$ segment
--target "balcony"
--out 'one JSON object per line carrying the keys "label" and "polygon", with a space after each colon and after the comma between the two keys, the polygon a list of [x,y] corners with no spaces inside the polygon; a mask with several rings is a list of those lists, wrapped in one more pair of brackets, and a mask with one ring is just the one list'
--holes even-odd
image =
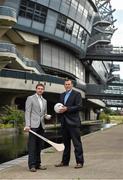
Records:
{"label": "balcony", "polygon": [[16,51],[15,45],[8,43],[1,43],[0,41],[0,60],[3,59],[12,59],[10,58],[14,59],[13,58],[15,59],[16,57],[16,53],[15,49]]}
{"label": "balcony", "polygon": [[98,26],[96,25],[101,26],[109,26],[111,23],[109,20],[103,19],[102,18],[99,14],[96,14],[94,18],[93,25],[94,26]]}
{"label": "balcony", "polygon": [[15,45],[13,44],[2,42],[0,42],[0,59],[1,69],[7,65],[7,62],[12,64],[8,65],[12,68],[18,69],[22,70],[23,69],[30,71],[32,71],[38,74],[40,74],[44,73],[44,72],[40,66],[37,62],[38,61],[31,60],[27,58],[22,56],[17,50]]}
{"label": "balcony", "polygon": [[103,33],[105,34],[99,33],[95,34],[94,34],[89,41],[89,43],[88,48],[99,43],[108,44],[111,42],[111,36],[112,35],[108,34]]}
{"label": "balcony", "polygon": [[6,6],[0,6],[0,26],[12,26],[17,22],[16,17],[16,10],[10,7]]}
{"label": "balcony", "polygon": [[1,43],[0,41],[0,69],[1,69],[7,65],[7,64],[11,63],[11,61],[16,59],[15,48],[15,46],[11,44],[7,43]]}

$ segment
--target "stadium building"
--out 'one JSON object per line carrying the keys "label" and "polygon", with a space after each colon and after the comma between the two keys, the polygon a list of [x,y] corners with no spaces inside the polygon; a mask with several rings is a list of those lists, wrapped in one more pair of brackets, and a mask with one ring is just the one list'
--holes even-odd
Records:
{"label": "stadium building", "polygon": [[0,106],[7,105],[17,105],[20,109],[24,109],[25,101],[28,95],[34,93],[35,85],[39,82],[45,83],[46,91],[44,95],[48,102],[48,113],[54,114],[53,106],[58,100],[59,94],[64,91],[63,83],[65,78],[69,78],[73,80],[74,84],[74,88],[82,94],[83,102],[83,108],[81,112],[81,120],[95,120],[100,109],[105,107],[105,103],[99,99],[88,99],[86,96],[86,84],[102,84],[107,83],[111,69],[111,61],[102,61],[88,60],[87,57],[88,53],[96,47],[106,46],[111,47],[111,38],[115,30],[113,15],[114,10],[112,8],[109,0],[1,0],[0,3],[0,100]]}

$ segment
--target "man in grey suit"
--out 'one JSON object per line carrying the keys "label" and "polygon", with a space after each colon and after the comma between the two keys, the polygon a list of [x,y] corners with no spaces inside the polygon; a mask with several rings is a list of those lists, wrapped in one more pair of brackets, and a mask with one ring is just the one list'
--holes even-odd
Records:
{"label": "man in grey suit", "polygon": [[36,172],[38,168],[39,169],[44,170],[47,168],[43,166],[41,166],[41,159],[40,155],[41,149],[41,140],[33,134],[28,131],[30,130],[30,129],[37,133],[41,135],[43,135],[45,126],[44,121],[45,116],[47,116],[47,103],[46,99],[43,98],[42,95],[45,89],[44,85],[42,84],[37,84],[36,89],[36,93],[33,95],[28,97],[26,101],[25,110],[25,125],[26,123],[24,130],[29,133],[28,148],[28,154],[29,152],[28,161],[28,165],[31,172]]}

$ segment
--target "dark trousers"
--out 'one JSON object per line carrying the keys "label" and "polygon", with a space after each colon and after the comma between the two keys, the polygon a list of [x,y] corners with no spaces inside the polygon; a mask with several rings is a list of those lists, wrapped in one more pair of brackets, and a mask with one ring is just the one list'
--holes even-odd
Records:
{"label": "dark trousers", "polygon": [[63,142],[65,146],[65,147],[62,158],[62,163],[66,165],[68,165],[70,160],[71,148],[71,139],[72,141],[74,146],[74,150],[76,161],[76,163],[79,163],[84,164],[83,150],[82,145],[80,133],[80,128],[76,127],[72,127],[70,126],[66,123],[65,123],[62,128],[63,138]]}
{"label": "dark trousers", "polygon": [[[30,132],[29,132],[28,147],[28,164],[29,168],[34,167],[36,168],[40,165],[41,161],[41,156],[40,156],[42,145],[42,140],[38,137]],[[31,128],[31,130],[41,135],[45,134],[44,133],[44,131],[41,125],[37,128]]]}

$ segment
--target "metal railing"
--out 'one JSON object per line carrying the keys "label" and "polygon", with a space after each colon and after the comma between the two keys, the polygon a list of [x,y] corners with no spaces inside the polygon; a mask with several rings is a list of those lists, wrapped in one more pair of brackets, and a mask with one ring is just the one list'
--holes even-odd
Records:
{"label": "metal railing", "polygon": [[41,67],[36,61],[32,60],[29,59],[21,55],[17,50],[15,45],[14,44],[6,43],[4,41],[4,43],[0,41],[0,52],[8,52],[16,54],[17,56],[26,66],[36,68],[40,73],[44,73],[44,72]]}
{"label": "metal railing", "polygon": [[119,47],[111,45],[98,45],[100,44],[93,46],[93,47],[88,49],[89,54],[91,51],[91,54],[123,54],[123,47]]}
{"label": "metal railing", "polygon": [[107,34],[113,34],[114,30],[114,29],[110,27],[111,28],[106,29],[106,28],[102,26],[103,27],[99,26],[97,26],[93,28],[100,33],[104,34],[102,35]]}
{"label": "metal railing", "polygon": [[119,54],[123,54],[123,47],[113,47],[113,51],[112,49],[111,53]]}
{"label": "metal railing", "polygon": [[98,33],[100,34],[96,34],[92,36],[94,37],[90,38],[88,47],[92,46],[93,45],[98,43],[99,42],[105,42],[110,43],[111,39],[112,38],[108,35],[110,34],[106,34]]}
{"label": "metal railing", "polygon": [[59,77],[45,74],[37,74],[32,72],[24,71],[17,70],[7,69],[2,69],[0,72],[0,77],[6,77],[20,79],[29,80],[36,81],[40,81],[38,82],[42,81],[46,83],[48,82],[53,83],[60,84],[64,84],[64,79]]}
{"label": "metal railing", "polygon": [[16,18],[16,10],[13,8],[6,6],[0,6],[0,16],[9,16],[15,18]]}
{"label": "metal railing", "polygon": [[119,71],[120,71],[120,65],[118,64],[111,64],[110,67],[110,72]]}
{"label": "metal railing", "polygon": [[[66,79],[61,77],[45,74],[37,74],[33,72],[23,71],[18,70],[8,69],[3,68],[0,72],[0,77],[2,77],[7,78],[7,77],[11,78],[22,79],[26,81],[31,80],[32,82],[35,81],[39,81],[37,82],[44,81],[42,82],[47,83],[62,84],[63,85],[65,80]],[[85,91],[86,87],[85,83],[84,85],[74,80],[73,82],[74,86],[75,87],[77,88]]]}
{"label": "metal railing", "polygon": [[0,41],[0,52],[7,52],[16,53],[16,46],[14,44],[6,43],[4,41],[4,43]]}
{"label": "metal railing", "polygon": [[32,60],[27,58],[24,58],[24,63],[29,67],[35,67],[41,74],[44,73],[43,69],[41,67],[37,62],[37,61]]}

